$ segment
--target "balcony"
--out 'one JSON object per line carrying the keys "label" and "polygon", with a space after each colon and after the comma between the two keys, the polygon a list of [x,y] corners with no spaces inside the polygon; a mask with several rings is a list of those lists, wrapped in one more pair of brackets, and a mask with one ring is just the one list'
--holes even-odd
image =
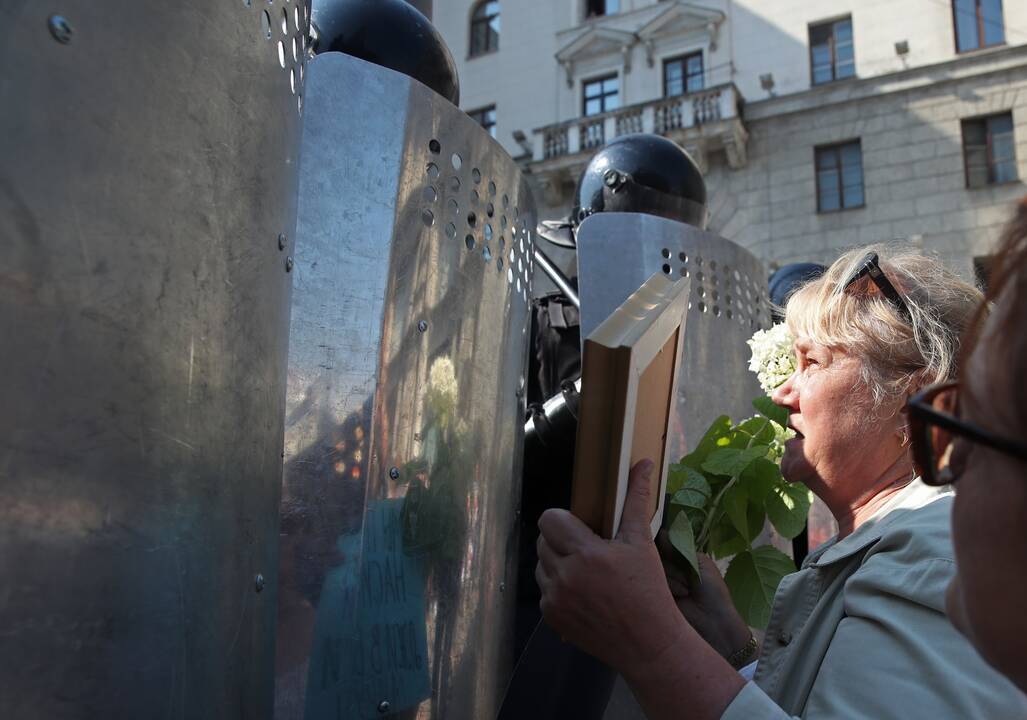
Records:
{"label": "balcony", "polygon": [[[559,175],[576,174],[595,150],[614,138],[631,133],[645,132],[663,135],[675,141],[687,150],[704,170],[710,152],[724,150],[728,165],[735,169],[745,167],[747,135],[740,113],[741,96],[733,83],[726,83],[684,95],[657,99],[624,107],[602,114],[558,123],[535,129],[534,153],[530,164],[532,172],[540,175],[545,187],[560,187]],[[550,196],[548,204],[558,204],[562,198]]]}

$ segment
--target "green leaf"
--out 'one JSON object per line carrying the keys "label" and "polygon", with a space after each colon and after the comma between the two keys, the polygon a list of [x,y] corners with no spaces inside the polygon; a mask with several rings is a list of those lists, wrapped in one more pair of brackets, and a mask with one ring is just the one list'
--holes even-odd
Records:
{"label": "green leaf", "polygon": [[672,503],[683,506],[702,509],[706,506],[710,499],[712,491],[709,484],[701,473],[690,468],[684,468],[685,480],[680,484],[680,488],[674,494],[671,499]]}
{"label": "green leaf", "polygon": [[687,466],[700,471],[703,462],[710,453],[722,444],[730,434],[732,429],[732,422],[728,416],[722,415],[712,423],[694,450],[682,458],[679,464]]}
{"label": "green leaf", "polygon": [[754,502],[750,498],[747,510],[747,515],[749,523],[748,528],[748,535],[750,542],[755,540],[764,529],[766,522],[767,516],[762,504]]}
{"label": "green leaf", "polygon": [[794,563],[789,557],[772,546],[766,545],[739,553],[730,563],[724,577],[735,606],[747,624],[755,628],[765,629],[768,623],[775,592],[782,578],[795,571]]}
{"label": "green leaf", "polygon": [[804,485],[782,482],[775,485],[765,499],[764,504],[771,522],[781,535],[789,539],[796,537],[805,526],[812,500],[810,492]]}
{"label": "green leaf", "polygon": [[782,477],[779,466],[774,462],[766,458],[756,458],[740,475],[739,484],[745,488],[751,500],[760,504],[764,503],[766,498],[776,485],[785,482]]}
{"label": "green leaf", "polygon": [[663,521],[662,519],[661,528],[668,529],[679,514],[683,513],[685,509],[684,507],[667,502],[665,503]]}
{"label": "green leaf", "polygon": [[742,422],[737,428],[737,430],[749,436],[754,444],[759,445],[768,445],[775,439],[775,432],[771,421],[765,417],[755,417]]}
{"label": "green leaf", "polygon": [[749,541],[736,530],[729,518],[723,517],[713,525],[705,548],[700,548],[701,551],[706,551],[716,559],[721,559],[735,555],[741,552],[749,547]]}
{"label": "green leaf", "polygon": [[752,537],[749,533],[749,524],[747,512],[748,502],[748,496],[744,489],[735,484],[724,493],[722,504],[724,511],[737,532],[747,540],[751,541]]}
{"label": "green leaf", "polygon": [[669,530],[669,538],[673,546],[688,562],[698,577],[699,571],[698,559],[692,526],[685,513],[679,513],[675,519]]}
{"label": "green leaf", "polygon": [[696,469],[682,464],[672,464],[668,470],[667,493],[673,495],[684,489],[702,490],[704,487],[706,496],[710,495],[709,485],[702,473]]}
{"label": "green leaf", "polygon": [[727,448],[720,448],[713,451],[702,465],[702,469],[714,474],[738,477],[747,466],[759,457],[766,457],[770,447],[761,445],[745,449]]}
{"label": "green leaf", "polygon": [[705,509],[691,508],[685,507],[684,511],[690,522],[693,532],[693,537],[698,537],[706,520],[707,512]]}
{"label": "green leaf", "polygon": [[752,404],[759,413],[776,423],[783,428],[787,427],[789,417],[789,413],[788,409],[775,404],[768,396],[762,396],[753,400]]}

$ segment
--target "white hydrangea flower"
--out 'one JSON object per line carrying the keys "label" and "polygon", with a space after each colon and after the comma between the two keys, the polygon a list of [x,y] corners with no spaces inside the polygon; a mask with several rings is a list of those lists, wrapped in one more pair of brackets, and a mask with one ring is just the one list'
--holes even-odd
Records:
{"label": "white hydrangea flower", "polygon": [[769,395],[774,389],[786,381],[795,369],[793,346],[794,338],[784,323],[779,323],[766,330],[758,330],[747,343],[752,351],[749,369],[757,375],[758,382],[765,393]]}

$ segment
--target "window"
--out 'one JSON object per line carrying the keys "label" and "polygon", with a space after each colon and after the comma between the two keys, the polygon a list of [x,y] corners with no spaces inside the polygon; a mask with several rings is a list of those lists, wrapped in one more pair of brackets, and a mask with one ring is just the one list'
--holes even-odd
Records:
{"label": "window", "polygon": [[495,0],[484,0],[475,7],[472,15],[471,24],[470,51],[469,55],[473,57],[496,51],[499,46],[500,18],[500,3]]}
{"label": "window", "polygon": [[496,137],[496,111],[495,104],[481,109],[468,112],[468,115],[477,122],[494,138]]}
{"label": "window", "polygon": [[864,206],[863,172],[860,140],[815,148],[815,159],[818,212],[830,212]]}
{"label": "window", "polygon": [[1017,171],[1015,153],[1012,113],[1005,113],[962,121],[962,127],[966,185],[971,188],[1013,181],[1017,180]]}
{"label": "window", "polygon": [[586,0],[586,18],[609,15],[619,12],[619,0]]}
{"label": "window", "polygon": [[846,18],[839,20],[809,26],[810,55],[812,84],[815,85],[855,76],[855,70],[852,27],[851,18]]}
{"label": "window", "polygon": [[953,0],[952,4],[957,52],[964,52],[1002,44],[1005,42],[1001,0]]}
{"label": "window", "polygon": [[589,116],[599,114],[619,108],[619,91],[617,74],[583,82],[583,116]]}
{"label": "window", "polygon": [[703,58],[701,51],[683,56],[666,60],[663,67],[664,96],[669,97],[698,91],[704,88]]}

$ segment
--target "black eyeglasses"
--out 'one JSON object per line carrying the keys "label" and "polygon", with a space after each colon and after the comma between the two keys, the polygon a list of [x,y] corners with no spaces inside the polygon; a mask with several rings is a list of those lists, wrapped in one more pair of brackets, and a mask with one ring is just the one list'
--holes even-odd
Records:
{"label": "black eyeglasses", "polygon": [[892,283],[883,272],[879,264],[879,255],[875,252],[869,252],[862,260],[843,285],[843,290],[847,290],[851,286],[863,278],[869,276],[885,298],[897,308],[907,319],[911,318],[911,314],[905,302]]}
{"label": "black eyeglasses", "polygon": [[976,424],[959,418],[959,381],[951,381],[930,386],[912,396],[907,402],[906,408],[908,414],[913,457],[916,468],[925,484],[937,486],[951,484],[958,479],[949,466],[949,450],[954,436],[962,436],[974,442],[1027,461],[1027,444],[999,436]]}

